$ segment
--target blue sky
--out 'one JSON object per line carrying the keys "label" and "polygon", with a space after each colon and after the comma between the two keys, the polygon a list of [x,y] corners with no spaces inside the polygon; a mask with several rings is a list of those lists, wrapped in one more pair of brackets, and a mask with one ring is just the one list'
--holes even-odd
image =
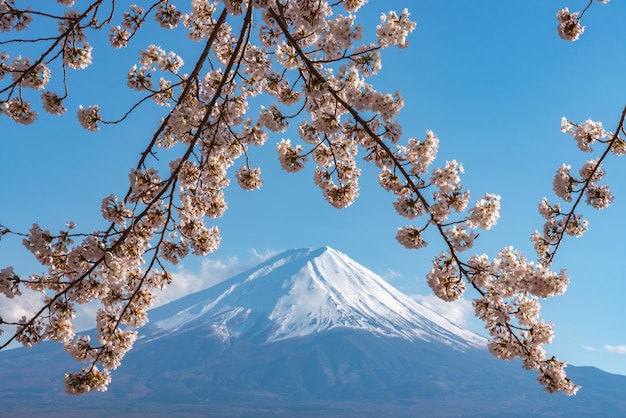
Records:
{"label": "blue sky", "polygon": [[[544,195],[553,201],[552,180],[557,167],[566,162],[576,169],[586,160],[571,138],[559,131],[562,115],[574,121],[601,120],[612,131],[626,102],[624,37],[621,31],[626,13],[625,3],[594,4],[585,17],[586,32],[577,43],[563,42],[556,33],[556,11],[565,6],[578,11],[587,3],[579,0],[510,2],[457,0],[444,2],[387,0],[369,2],[360,18],[366,32],[373,30],[381,12],[407,7],[418,24],[408,49],[384,51],[382,72],[370,81],[380,90],[402,92],[406,104],[400,116],[405,140],[410,137],[423,138],[425,130],[432,129],[440,138],[439,164],[454,158],[465,165],[464,185],[472,191],[472,202],[488,191],[502,195],[501,219],[497,226],[480,236],[473,251],[493,256],[503,247],[513,245],[532,258],[534,253],[528,237],[543,224],[536,207]],[[76,84],[66,105],[68,113],[60,118],[43,115],[35,125],[22,127],[0,116],[0,169],[4,175],[0,223],[23,232],[34,222],[55,231],[71,219],[83,230],[101,229],[100,202],[105,195],[125,193],[128,173],[158,123],[159,109],[149,103],[120,126],[106,126],[94,134],[83,130],[74,116],[78,105],[101,104],[105,118],[115,119],[137,97],[125,87],[126,72],[137,60],[139,50],[151,42],[176,51],[191,63],[198,45],[161,37],[162,32],[147,33],[121,52],[94,43],[94,67],[72,74]],[[341,211],[328,206],[312,180],[313,165],[294,175],[281,171],[274,144],[294,133],[271,135],[265,147],[251,151],[252,164],[261,166],[265,184],[260,191],[244,192],[234,184],[225,193],[230,210],[217,222],[223,237],[220,249],[205,259],[190,258],[178,271],[180,277],[188,279],[163,300],[206,286],[283,249],[328,245],[343,252],[426,304],[431,303],[425,279],[433,256],[443,248],[437,236],[426,237],[431,246],[421,251],[404,250],[394,239],[397,227],[408,224],[392,208],[393,197],[378,187],[375,170],[362,163],[361,195],[354,205]],[[606,163],[607,181],[616,197],[612,207],[599,212],[583,207],[591,229],[581,240],[568,239],[556,258],[555,268],[568,268],[571,281],[567,294],[544,303],[543,318],[555,323],[556,339],[547,352],[576,365],[591,365],[626,375],[626,312],[622,308],[626,285],[626,274],[619,263],[626,254],[622,216],[626,211],[625,161],[613,157]],[[0,241],[0,268],[13,263],[22,275],[41,270],[13,237]],[[468,301],[474,296],[468,291],[464,302],[445,306],[450,315],[481,334],[483,325],[472,319]]]}

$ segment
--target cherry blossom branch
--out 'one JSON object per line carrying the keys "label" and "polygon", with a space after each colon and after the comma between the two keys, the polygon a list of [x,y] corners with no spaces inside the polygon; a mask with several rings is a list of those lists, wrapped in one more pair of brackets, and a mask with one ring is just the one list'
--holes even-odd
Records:
{"label": "cherry blossom branch", "polygon": [[[269,131],[284,132],[293,118],[303,117],[298,129],[301,139],[313,148],[308,152],[284,139],[277,145],[281,166],[290,173],[300,170],[310,156],[317,165],[313,177],[331,206],[344,209],[357,198],[360,172],[355,160],[359,147],[367,151],[365,159],[380,168],[379,184],[397,197],[393,204],[398,214],[410,219],[424,218],[421,225],[398,228],[396,238],[403,247],[418,249],[427,245],[422,235],[432,224],[444,241],[444,251],[435,257],[426,279],[436,295],[447,302],[462,297],[467,283],[481,296],[473,301],[476,315],[485,322],[490,335],[489,350],[500,359],[522,358],[524,367],[538,371],[538,378],[547,390],[573,394],[578,389],[564,374],[565,363],[546,357],[543,346],[553,338],[552,325],[539,320],[539,299],[562,293],[569,282],[564,271],[555,274],[544,265],[535,265],[513,248],[502,249],[493,259],[483,254],[463,259],[461,253],[472,247],[478,229],[489,230],[499,218],[499,196],[487,194],[468,211],[469,193],[461,184],[462,165],[453,160],[431,170],[440,141],[430,130],[423,141],[412,138],[400,146],[401,128],[395,119],[403,105],[402,96],[380,93],[364,80],[381,69],[380,52],[391,46],[406,47],[408,34],[415,28],[407,10],[382,15],[374,44],[354,46],[362,34],[354,15],[363,2],[304,2],[251,0],[246,2],[192,2],[189,14],[178,11],[172,1],[154,1],[148,10],[130,5],[120,26],[112,26],[109,38],[113,48],[125,47],[152,14],[161,28],[171,29],[183,23],[191,40],[207,40],[190,76],[177,76],[183,59],[154,45],[140,52],[140,65],[128,73],[128,87],[148,93],[115,122],[102,121],[98,105],[78,109],[79,123],[89,131],[99,130],[99,124],[120,123],[149,98],[173,108],[160,122],[129,177],[131,184],[121,201],[112,195],[102,200],[102,215],[109,225],[107,231],[88,234],[69,233],[73,226],[55,236],[35,225],[28,234],[18,234],[0,225],[0,234],[23,235],[25,244],[49,273],[23,280],[9,268],[0,270],[0,292],[9,297],[18,296],[23,286],[44,293],[43,308],[30,319],[2,323],[18,325],[13,339],[30,346],[46,339],[64,342],[66,350],[91,366],[66,376],[66,391],[76,394],[105,389],[110,380],[109,371],[116,368],[137,337],[132,328],[142,325],[153,296],[151,289],[160,289],[172,280],[165,264],[176,264],[190,253],[205,255],[219,246],[219,229],[206,227],[205,218],[220,217],[227,207],[222,194],[229,182],[227,174],[236,159],[244,155],[246,164],[235,173],[238,184],[247,191],[261,187],[260,168],[250,168],[247,150],[250,145],[264,145]],[[41,96],[45,110],[56,115],[65,112],[62,102],[68,95],[67,68],[83,68],[91,63],[91,50],[82,29],[103,29],[113,19],[116,3],[112,0],[110,15],[100,23],[96,19],[102,0],[82,15],[70,13],[58,18],[65,30],[57,37],[34,39],[55,41],[32,65],[26,58],[9,66],[7,55],[0,55],[0,75],[12,73],[14,82],[0,91],[9,97],[1,103],[3,112],[19,123],[32,123],[37,116],[23,96],[23,88],[43,89],[49,78],[48,64],[62,57],[64,97],[47,91]],[[575,180],[565,168],[558,172],[566,185],[561,194],[580,193],[571,212],[563,214],[558,207],[542,206],[549,222],[566,217],[548,228],[556,238],[550,261],[564,237],[582,219],[573,213],[584,193],[594,206],[607,203],[607,191],[597,185],[602,158],[583,167],[582,180]],[[89,337],[73,336],[74,305],[98,300],[102,303],[97,319],[98,346],[91,345]],[[584,29],[578,23],[592,3],[579,14],[563,9],[557,15],[560,36],[575,41]],[[149,163],[156,159],[157,147],[183,147],[163,180]],[[0,10],[9,16],[8,31],[28,27],[30,16],[0,0]],[[256,122],[247,116],[249,99],[265,92],[277,102],[262,108]],[[617,131],[606,150],[626,150],[622,138],[625,108]],[[239,35],[233,34],[226,16],[242,16]],[[572,126],[594,136],[598,126],[587,122]],[[171,76],[152,87],[152,73],[158,69]],[[261,16],[258,40],[252,37],[252,17]],[[341,5],[351,14],[333,16],[333,7]],[[301,106],[289,115],[279,105],[291,106],[301,102]],[[217,22],[214,17],[220,3],[223,7]],[[450,220],[452,212],[462,215]]]}
{"label": "cherry blossom branch", "polygon": [[[587,221],[583,219],[581,215],[575,215],[583,196],[587,196],[587,203],[599,210],[605,208],[611,204],[613,197],[608,186],[598,186],[598,182],[604,175],[603,162],[611,152],[617,155],[622,155],[626,153],[626,143],[619,133],[623,131],[626,118],[626,107],[623,108],[615,133],[609,134],[604,131],[601,124],[589,120],[581,124],[576,124],[568,121],[564,118],[562,122],[562,131],[573,135],[582,151],[587,152],[592,152],[591,144],[597,141],[604,144],[604,150],[597,159],[588,161],[580,171],[581,179],[575,179],[569,172],[571,167],[564,164],[557,171],[553,185],[554,190],[558,197],[567,202],[572,200],[572,192],[578,195],[567,214],[562,211],[559,203],[550,205],[545,197],[539,206],[539,212],[546,220],[543,230],[543,234],[536,231],[532,234],[531,238],[541,263],[547,267],[551,264],[566,234],[571,236],[580,237],[587,229]],[[582,184],[580,188],[574,189],[574,184]],[[607,135],[609,139],[603,140]]]}
{"label": "cherry blossom branch", "polygon": [[[228,80],[227,74],[231,73],[233,67],[239,56],[240,49],[244,39],[243,33],[250,27],[251,17],[251,9],[249,9],[242,27],[242,33],[229,62],[225,70],[225,74],[211,101],[206,107],[204,116],[197,128],[196,132],[178,166],[172,173],[161,190],[151,202],[155,202],[162,197],[165,189],[171,188],[170,197],[174,192],[175,181],[184,162],[188,160],[200,137],[203,128],[207,123],[217,100]],[[68,349],[74,352],[79,348],[83,351],[87,350],[91,359],[91,366],[82,370],[78,375],[69,375],[69,389],[71,390],[86,379],[91,379],[94,373],[99,373],[95,363],[102,362],[112,350],[108,345],[104,345],[99,348],[88,348],[88,340],[79,338],[77,343],[68,345]],[[149,265],[142,275],[140,280],[133,293],[128,298],[120,313],[115,315],[113,325],[107,325],[106,334],[116,334],[124,316],[139,295],[144,297],[145,291],[142,291],[142,287],[158,258],[159,249],[164,242],[165,226],[159,236],[158,243]],[[105,366],[113,369],[117,367],[125,351],[131,348],[136,334],[132,332],[127,332],[122,334],[127,341],[123,347],[119,347],[115,354],[115,362],[104,362]],[[133,224],[144,217],[150,209],[150,203],[142,212],[134,218]],[[140,318],[136,319],[134,325],[139,326],[145,322],[145,310],[139,312]],[[224,20],[226,14],[223,12],[218,24],[214,29],[213,34],[218,33],[219,27]],[[204,52],[197,62],[202,63],[207,58]],[[172,218],[168,210],[168,220],[164,222],[166,226]],[[215,38],[213,36],[206,44],[211,44]],[[102,383],[106,384],[108,377],[105,377]],[[199,71],[199,64],[195,66]],[[101,328],[100,333],[105,332]],[[107,367],[103,372],[107,373]],[[193,80],[195,76],[188,79]],[[169,207],[172,207],[171,201]]]}
{"label": "cherry blossom branch", "polygon": [[[564,291],[562,275],[554,275],[555,283],[546,289],[538,288],[529,282],[530,277],[551,272],[538,271],[518,253],[505,249],[493,263],[500,263],[502,258],[507,257],[516,261],[513,271],[501,270],[492,266],[482,267],[478,261],[465,263],[460,260],[458,253],[470,247],[477,234],[466,234],[463,222],[473,227],[479,226],[488,230],[498,217],[499,197],[488,195],[478,203],[475,209],[470,210],[470,216],[449,230],[444,229],[447,209],[442,213],[437,206],[453,204],[457,211],[465,209],[466,199],[455,179],[451,185],[445,178],[458,178],[457,171],[462,169],[455,161],[447,163],[444,170],[436,169],[433,173],[444,178],[433,177],[431,182],[440,187],[444,201],[431,205],[422,193],[424,186],[421,180],[418,185],[412,180],[416,176],[405,169],[406,161],[400,159],[370,126],[371,122],[366,122],[355,108],[340,96],[329,80],[321,75],[321,70],[309,58],[289,31],[282,3],[276,2],[277,12],[271,7],[267,10],[310,75],[348,112],[380,149],[384,155],[380,160],[389,162],[403,177],[408,188],[416,195],[421,207],[418,211],[429,213],[430,223],[435,225],[447,246],[449,257],[442,253],[433,261],[433,268],[428,276],[429,284],[440,298],[448,301],[457,299],[465,290],[464,279],[476,289],[482,298],[475,301],[478,316],[485,320],[493,338],[490,342],[490,351],[500,358],[522,357],[526,368],[538,370],[540,379],[548,391],[562,391],[571,395],[579,389],[563,373],[564,364],[553,358],[546,360],[541,344],[551,341],[552,327],[535,321],[538,311],[537,299],[529,296],[535,294],[545,297]],[[412,249],[426,245],[420,235],[426,227],[419,229],[411,227],[399,231],[399,241]],[[505,277],[513,274],[520,275],[515,292],[500,286]],[[511,298],[510,304],[502,299],[500,304],[492,308],[492,297]],[[514,326],[510,314],[527,326]],[[388,185],[388,189],[402,190],[400,186]],[[521,310],[520,306],[528,306],[531,311]],[[490,279],[476,278],[486,274]],[[445,199],[452,199],[449,203],[445,203]],[[371,154],[378,153],[375,148]]]}
{"label": "cherry blossom branch", "polygon": [[[304,52],[290,33],[283,16],[278,14],[270,7],[268,10],[270,14],[275,20],[281,29],[285,37],[303,62],[310,74],[317,79],[320,84],[328,86],[327,89],[336,101],[342,105],[359,124],[367,134],[383,151],[388,158],[392,161],[394,169],[398,169],[413,192],[417,195],[427,212],[430,207],[430,204],[421,192],[422,187],[417,185],[413,180],[413,176],[405,169],[405,164],[390,148],[371,128],[368,122],[364,120],[359,112],[339,95],[334,89],[330,87],[328,81],[317,69],[315,65]],[[443,225],[435,220],[431,214],[431,222],[435,225],[456,262],[461,266],[462,264],[455,250],[454,246],[447,237],[443,229]],[[484,292],[473,283],[471,283],[479,293],[484,294]],[[462,268],[463,275],[467,277],[467,272]],[[277,7],[281,10],[281,3],[277,2]],[[321,63],[318,60],[316,64]]]}
{"label": "cherry blossom branch", "polygon": [[601,168],[602,163],[610,153],[616,143],[621,139],[619,135],[620,130],[623,130],[625,118],[626,118],[626,107],[623,108],[616,130],[611,139],[607,142],[604,150],[593,166],[591,170],[583,181],[583,185],[581,189],[577,191],[578,195],[569,211],[566,215],[564,225],[565,225],[560,231],[557,236],[557,241],[551,246],[553,247],[546,258],[546,264],[550,265],[564,237],[569,225],[572,223],[574,216],[576,210],[583,197],[590,187],[595,184],[594,180],[598,172]]}
{"label": "cherry blossom branch", "polygon": [[8,90],[12,90],[23,82],[25,78],[32,74],[39,65],[42,64],[45,59],[63,40],[67,38],[70,33],[74,31],[80,26],[80,22],[88,16],[93,11],[99,7],[104,0],[98,0],[93,3],[81,14],[72,20],[73,23],[69,25],[65,31],[61,33],[58,37],[49,39],[54,39],[54,41],[50,47],[36,60],[34,62],[31,66],[25,69],[19,77],[15,81],[4,88],[0,89],[0,95]]}
{"label": "cherry blossom branch", "polygon": [[[34,325],[35,321],[59,299],[93,273],[105,259],[104,254],[101,258],[94,262],[91,268],[90,268],[75,280],[67,284],[63,291],[56,294],[38,311],[28,320],[20,322],[21,328],[17,330],[15,334],[7,340],[4,344],[0,345],[0,349],[4,348]],[[192,75],[189,79],[192,80],[197,76],[216,38],[220,26],[225,20],[227,14],[224,10],[219,18],[214,35],[210,37],[204,50],[199,59]],[[210,110],[214,105],[225,83],[224,79],[224,83],[219,86],[215,96],[207,108],[203,122],[198,129],[194,138],[183,158],[183,161],[188,158],[198,139],[201,128],[206,122],[210,114]],[[174,171],[164,187],[146,207],[141,213],[133,217],[133,224],[144,218],[148,213],[152,207],[161,197],[168,185],[172,184],[180,168]],[[108,248],[108,252],[113,251],[126,241],[133,228],[132,227],[123,231],[112,246]],[[188,83],[181,94],[180,101],[186,97],[190,90],[191,83]],[[156,135],[152,139],[149,149],[153,147]],[[129,198],[131,193],[130,189],[124,202]],[[140,164],[143,164],[143,157]]]}

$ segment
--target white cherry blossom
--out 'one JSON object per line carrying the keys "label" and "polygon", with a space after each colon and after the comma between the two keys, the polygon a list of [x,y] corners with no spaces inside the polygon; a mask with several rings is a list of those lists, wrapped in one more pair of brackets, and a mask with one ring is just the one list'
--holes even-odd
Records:
{"label": "white cherry blossom", "polygon": [[[475,229],[491,230],[500,217],[500,196],[488,192],[468,210],[470,192],[462,184],[463,165],[452,159],[433,169],[440,139],[429,129],[423,139],[405,138],[398,116],[405,103],[400,92],[379,91],[370,80],[380,70],[387,47],[405,48],[416,25],[407,10],[385,12],[371,35],[360,25],[358,11],[367,1],[288,0],[219,1],[215,0],[157,1],[149,8],[133,5],[108,13],[99,1],[75,4],[74,0],[56,0],[65,7],[75,7],[62,15],[47,11],[48,4],[36,4],[37,12],[0,0],[0,30],[17,41],[16,31],[30,31],[33,15],[54,25],[48,49],[33,55],[0,53],[0,115],[26,125],[36,122],[38,104],[51,115],[62,115],[75,88],[70,70],[84,69],[93,63],[91,39],[101,31],[113,49],[127,47],[146,24],[168,31],[177,27],[200,46],[198,56],[181,47],[184,56],[154,44],[141,45],[138,60],[126,74],[125,83],[140,97],[118,122],[104,120],[98,104],[76,109],[79,125],[91,132],[122,121],[140,106],[157,105],[166,114],[157,118],[137,165],[129,171],[127,193],[110,194],[101,201],[102,230],[77,234],[72,223],[56,234],[35,224],[27,233],[16,233],[0,225],[0,234],[18,235],[45,271],[23,279],[12,267],[0,266],[0,293],[9,298],[19,297],[26,288],[42,293],[40,313],[14,322],[0,322],[16,329],[0,349],[15,340],[29,347],[46,340],[59,341],[76,360],[89,363],[82,370],[65,374],[66,392],[77,395],[106,389],[111,380],[110,371],[118,367],[138,336],[136,329],[146,323],[156,289],[164,289],[174,278],[166,269],[193,254],[203,256],[219,248],[220,228],[209,223],[227,211],[226,195],[232,177],[246,191],[262,187],[261,167],[255,167],[250,147],[261,146],[296,123],[298,139],[277,140],[276,148],[281,167],[291,174],[314,162],[313,180],[331,206],[342,209],[351,205],[360,194],[361,158],[379,169],[378,183],[393,196],[392,205],[398,214],[416,224],[396,229],[396,240],[405,248],[418,249],[437,239],[444,249],[435,258],[426,278],[434,293],[445,301],[457,300],[468,290],[475,291],[474,308],[490,336],[489,350],[500,359],[521,358],[524,367],[538,371],[538,379],[548,391],[572,394],[579,388],[564,375],[566,363],[546,356],[544,345],[553,340],[553,326],[540,318],[540,299],[563,293],[569,281],[566,271],[553,272],[549,267],[565,236],[581,236],[589,224],[577,211],[582,198],[595,209],[607,208],[614,198],[608,185],[597,184],[606,174],[601,164],[609,151],[616,155],[626,154],[623,113],[616,133],[606,132],[600,122],[589,120],[579,123],[561,119],[561,131],[572,136],[581,152],[593,152],[602,146],[606,152],[582,165],[574,178],[570,164],[561,165],[553,182],[554,193],[564,202],[550,203],[544,197],[538,210],[546,223],[530,237],[539,259],[530,262],[514,247],[504,248],[492,258],[484,254],[463,256],[479,237]],[[74,333],[75,305],[93,302],[99,304],[95,339]],[[557,13],[559,36],[573,42],[583,34],[581,22],[588,8],[571,14],[566,7]],[[157,161],[158,148],[172,158],[168,166]],[[258,108],[252,99],[266,93]],[[34,92],[42,101],[31,105]],[[59,93],[46,90],[52,85]]]}

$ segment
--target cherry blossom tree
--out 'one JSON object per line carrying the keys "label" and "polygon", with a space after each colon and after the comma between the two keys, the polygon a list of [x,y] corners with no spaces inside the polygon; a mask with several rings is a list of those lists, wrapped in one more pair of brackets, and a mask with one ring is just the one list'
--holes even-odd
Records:
{"label": "cherry blossom tree", "polygon": [[[250,165],[248,149],[266,144],[270,133],[282,133],[295,123],[300,139],[281,139],[276,148],[282,169],[290,173],[300,171],[310,159],[315,165],[314,180],[329,204],[340,209],[351,205],[359,194],[358,152],[379,170],[379,185],[394,195],[394,210],[414,223],[397,230],[397,241],[406,248],[418,249],[427,246],[426,235],[443,247],[425,276],[435,295],[446,301],[458,300],[468,287],[474,294],[475,315],[484,321],[490,336],[488,350],[500,359],[521,358],[525,369],[535,370],[545,390],[573,395],[579,387],[564,374],[566,363],[547,355],[543,346],[553,340],[553,325],[540,319],[540,300],[565,292],[569,281],[566,271],[551,271],[551,264],[566,236],[581,237],[588,225],[580,212],[582,200],[597,210],[609,206],[614,196],[603,180],[605,158],[626,153],[624,110],[611,133],[599,122],[562,120],[562,132],[572,135],[580,151],[596,154],[576,172],[567,164],[558,168],[552,185],[558,200],[544,198],[538,205],[546,224],[531,236],[537,254],[530,259],[512,246],[493,254],[466,255],[481,230],[490,230],[499,218],[500,196],[488,193],[471,204],[470,192],[461,184],[462,164],[454,160],[435,165],[440,140],[429,130],[422,138],[406,137],[396,119],[404,103],[400,93],[379,92],[367,79],[379,72],[385,49],[406,47],[408,35],[417,27],[407,10],[383,13],[374,31],[366,36],[356,17],[365,0],[194,0],[154,0],[141,7],[111,0],[36,2],[27,7],[16,0],[0,0],[0,31],[10,34],[0,39],[0,64],[0,117],[25,125],[36,123],[39,111],[61,116],[67,112],[64,102],[73,91],[72,74],[92,64],[92,39],[105,33],[112,48],[125,48],[144,27],[157,26],[167,31],[184,31],[189,40],[202,46],[197,56],[183,56],[155,45],[144,46],[127,76],[127,86],[141,97],[118,120],[106,120],[98,104],[72,109],[83,128],[93,132],[125,121],[139,106],[158,106],[166,112],[156,117],[145,137],[146,147],[129,175],[128,190],[102,198],[102,230],[77,232],[73,223],[55,234],[35,223],[29,231],[13,231],[9,219],[0,219],[0,236],[19,238],[47,272],[28,276],[17,275],[12,266],[0,266],[0,292],[7,298],[19,298],[25,288],[41,293],[41,308],[15,322],[0,318],[0,332],[6,331],[0,350],[16,340],[29,348],[46,340],[59,341],[76,360],[87,364],[78,372],[65,374],[66,392],[73,394],[106,390],[114,371],[137,337],[137,328],[146,323],[156,292],[172,282],[170,268],[191,254],[202,256],[218,249],[221,232],[209,223],[228,209],[223,194],[233,177],[245,191],[262,187],[261,168]],[[558,36],[571,42],[583,35],[582,19],[595,3],[590,0],[579,14],[565,8],[557,13]],[[77,305],[98,302],[95,339],[74,332]],[[262,95],[268,104],[252,115],[249,103]],[[164,168],[155,156],[161,148],[173,156]]]}

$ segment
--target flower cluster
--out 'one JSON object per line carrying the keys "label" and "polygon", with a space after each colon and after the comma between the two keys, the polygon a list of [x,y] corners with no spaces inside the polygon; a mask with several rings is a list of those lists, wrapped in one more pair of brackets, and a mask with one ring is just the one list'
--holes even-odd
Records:
{"label": "flower cluster", "polygon": [[471,257],[467,264],[469,267],[467,271],[470,282],[481,290],[482,297],[472,300],[476,316],[484,321],[491,338],[487,346],[493,355],[502,359],[509,360],[517,357],[521,358],[526,369],[537,370],[539,382],[550,392],[558,391],[570,395],[575,394],[579,387],[566,377],[564,371],[565,364],[548,358],[542,345],[550,343],[553,337],[553,326],[538,319],[540,305],[538,299],[561,294],[566,290],[569,280],[565,271],[555,273],[543,266],[527,261],[520,252],[510,247],[502,250],[491,262],[486,255]]}
{"label": "flower cluster", "polygon": [[154,88],[153,81],[153,73],[158,69],[164,73],[176,76],[184,64],[183,59],[172,51],[167,52],[155,45],[151,45],[147,48],[140,51],[139,67],[136,65],[132,66],[127,75],[127,86],[132,89],[141,92],[146,91],[150,93],[150,97],[159,105],[169,107],[174,100],[174,91],[172,87],[172,81],[161,76],[159,79],[159,84],[157,89]]}
{"label": "flower cluster", "polygon": [[438,297],[446,302],[457,300],[460,298],[466,289],[465,283],[460,273],[457,262],[453,256],[449,256],[442,252],[433,259],[433,267],[427,275],[427,282],[429,286]]}
{"label": "flower cluster", "polygon": [[587,120],[579,124],[568,121],[564,116],[561,121],[561,131],[565,133],[573,135],[580,150],[586,152],[593,152],[591,145],[597,141],[601,141],[606,138],[609,133],[604,130],[601,122],[596,122],[591,120]]}
{"label": "flower cluster", "polygon": [[[75,10],[66,11],[61,17],[57,12],[48,12],[32,11],[30,7],[21,9],[11,1],[0,0],[0,32],[22,31],[28,29],[34,15],[39,19],[55,19],[58,32],[46,38],[35,39],[34,43],[50,41],[50,45],[43,54],[35,59],[27,56],[17,55],[9,66],[8,62],[9,58],[8,53],[0,52],[0,80],[3,80],[6,74],[11,74],[11,83],[0,90],[6,97],[0,97],[0,115],[5,114],[18,123],[29,124],[36,120],[38,112],[32,109],[30,101],[24,98],[25,89],[43,90],[49,85],[52,74],[51,65],[55,62],[60,64],[63,83],[67,91],[67,69],[83,69],[92,64],[92,46],[87,42],[86,29],[100,29],[97,16],[99,11],[98,2],[90,5],[82,12]],[[44,91],[41,95],[42,106],[46,112],[57,116],[66,112],[63,101],[68,94],[60,95],[50,91]],[[62,5],[70,7],[75,3],[70,0],[59,0]],[[14,39],[3,43],[15,42]]]}
{"label": "flower cluster", "polygon": [[[591,0],[585,9],[581,13],[577,12],[570,13],[569,8],[566,7],[558,11],[556,17],[558,21],[557,30],[560,37],[567,41],[577,41],[586,28],[579,23],[585,13],[592,4],[593,0]],[[597,0],[597,2],[605,4],[609,3],[610,0]]]}
{"label": "flower cluster", "polygon": [[85,18],[84,14],[82,16],[75,10],[65,12],[63,19],[58,21],[58,30],[63,41],[62,56],[63,65],[73,69],[84,69],[92,64],[92,47],[87,41],[87,37],[84,29],[91,24],[81,25],[81,18]]}
{"label": "flower cluster", "polygon": [[409,14],[407,9],[403,9],[402,13],[399,17],[394,11],[390,11],[387,15],[381,15],[381,23],[377,28],[376,33],[380,46],[384,48],[394,45],[396,45],[400,48],[406,48],[408,45],[406,38],[416,27],[416,23],[408,18]]}
{"label": "flower cluster", "polygon": [[32,124],[36,120],[38,113],[32,109],[30,102],[24,101],[20,98],[14,98],[0,104],[0,115],[4,113],[16,122],[26,125]]}
{"label": "flower cluster", "polygon": [[[420,235],[432,224],[439,225],[444,238],[450,248],[460,253],[472,247],[477,234],[470,230],[476,228],[489,229],[497,222],[500,207],[498,195],[487,194],[470,210],[468,216],[456,223],[450,228],[445,226],[452,212],[461,213],[466,210],[470,197],[469,191],[463,189],[460,177],[464,167],[455,160],[445,162],[445,166],[432,169],[428,183],[424,177],[429,173],[430,166],[436,158],[439,141],[432,131],[427,131],[425,140],[409,139],[407,146],[398,146],[398,153],[391,162],[396,164],[393,172],[384,165],[379,176],[379,182],[385,190],[393,192],[398,198],[392,203],[399,214],[410,219],[416,219],[428,213],[429,218],[421,228],[410,227],[398,229],[397,239],[406,248],[421,248],[427,244]],[[432,193],[432,201],[428,199],[425,192],[429,187],[435,189]]]}
{"label": "flower cluster", "polygon": [[162,28],[171,29],[175,28],[179,23],[182,17],[183,13],[176,9],[175,5],[171,3],[161,3],[158,5],[158,9],[155,15],[155,19],[159,24]]}
{"label": "flower cluster", "polygon": [[44,109],[49,113],[53,115],[60,115],[66,112],[67,109],[63,105],[62,99],[56,94],[52,92],[47,91],[42,93],[41,97]]}
{"label": "flower cluster", "polygon": [[576,41],[584,31],[585,27],[579,24],[580,19],[577,12],[570,13],[568,8],[566,7],[558,11],[557,15],[557,19],[559,22],[557,29],[560,37],[565,40],[570,41]]}
{"label": "flower cluster", "polygon": [[[545,220],[542,232],[536,231],[531,235],[531,240],[538,255],[539,261],[545,265],[549,265],[552,261],[555,252],[565,235],[580,237],[588,228],[588,221],[574,212],[583,195],[587,204],[599,211],[610,206],[613,200],[613,195],[608,185],[598,183],[605,177],[605,171],[601,163],[611,151],[615,155],[624,155],[626,150],[626,143],[623,137],[617,133],[613,134],[604,130],[602,123],[590,120],[579,123],[572,122],[563,117],[561,121],[561,131],[572,136],[580,150],[587,153],[594,152],[592,145],[600,144],[604,146],[605,150],[600,158],[586,161],[580,169],[577,176],[572,174],[572,167],[567,164],[563,164],[558,168],[553,181],[553,189],[556,195],[565,202],[574,202],[570,211],[564,211],[559,202],[551,204],[544,197],[539,205],[539,212]],[[620,122],[620,127],[624,120],[624,113]]]}
{"label": "flower cluster", "polygon": [[259,172],[261,172],[260,168],[256,168],[252,169],[248,167],[243,166],[237,171],[236,175],[239,185],[245,190],[255,190],[260,188],[263,182]]}
{"label": "flower cluster", "polygon": [[106,391],[107,387],[111,380],[110,373],[108,370],[102,372],[95,366],[93,365],[87,368],[83,368],[79,373],[67,373],[65,376],[65,389],[68,394],[81,395],[90,391]]}
{"label": "flower cluster", "polygon": [[21,10],[14,6],[14,2],[3,0],[0,3],[0,32],[21,31],[25,30],[32,21],[32,14],[29,9]]}
{"label": "flower cluster", "polygon": [[22,87],[40,90],[46,86],[50,80],[50,69],[43,63],[31,65],[29,58],[20,59],[22,57],[17,57],[13,62],[11,68],[12,78],[14,83],[18,84]]}
{"label": "flower cluster", "polygon": [[102,121],[100,114],[100,110],[99,106],[95,105],[90,106],[84,109],[81,104],[77,113],[78,119],[80,123],[86,130],[91,131],[97,131],[99,128],[97,124]]}

